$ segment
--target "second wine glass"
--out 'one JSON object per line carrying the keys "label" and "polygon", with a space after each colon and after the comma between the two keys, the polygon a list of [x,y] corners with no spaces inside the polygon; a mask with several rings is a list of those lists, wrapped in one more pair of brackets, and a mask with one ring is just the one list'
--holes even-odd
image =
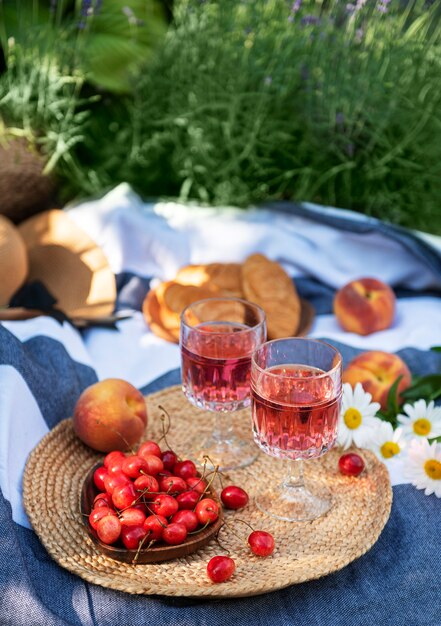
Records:
{"label": "second wine glass", "polygon": [[234,469],[248,465],[257,458],[257,450],[252,441],[239,437],[234,431],[231,413],[250,406],[250,375],[252,353],[266,340],[266,324],[264,311],[257,305],[238,298],[210,298],[193,303],[184,310],[181,316],[180,340],[182,363],[182,384],[184,393],[190,402],[199,407],[216,413],[215,426],[210,439],[202,443],[200,456],[208,455],[213,465],[219,465],[220,469]]}

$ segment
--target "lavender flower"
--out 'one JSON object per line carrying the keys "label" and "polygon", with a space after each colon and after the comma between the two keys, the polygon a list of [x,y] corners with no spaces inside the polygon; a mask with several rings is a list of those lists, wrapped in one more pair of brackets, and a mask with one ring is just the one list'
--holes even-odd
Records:
{"label": "lavender flower", "polygon": [[377,7],[378,11],[383,14],[387,13],[388,10],[388,6],[391,0],[379,0]]}
{"label": "lavender flower", "polygon": [[301,20],[301,24],[304,26],[312,25],[316,25],[320,24],[320,19],[318,16],[312,15],[305,15]]}
{"label": "lavender flower", "polygon": [[288,20],[289,22],[293,22],[296,14],[300,10],[302,3],[303,0],[295,0],[291,7],[289,17],[288,15]]}

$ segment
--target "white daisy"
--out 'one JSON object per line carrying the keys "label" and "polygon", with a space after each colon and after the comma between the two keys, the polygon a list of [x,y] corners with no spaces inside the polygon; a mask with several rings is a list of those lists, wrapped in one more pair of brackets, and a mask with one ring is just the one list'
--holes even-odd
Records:
{"label": "white daisy", "polygon": [[401,428],[397,428],[394,432],[392,425],[387,422],[381,421],[376,431],[375,431],[372,449],[380,460],[384,461],[390,459],[399,455],[406,446],[406,441]]}
{"label": "white daisy", "polygon": [[426,438],[412,439],[408,451],[408,457],[406,465],[403,471],[403,476],[411,481],[416,488],[425,490],[425,495],[430,495],[434,493],[439,498],[441,498],[441,445],[435,442],[429,443]]}
{"label": "white daisy", "polygon": [[371,402],[372,398],[370,393],[365,392],[361,384],[357,383],[354,390],[348,382],[343,385],[343,391],[342,402],[337,440],[338,445],[347,450],[353,443],[358,447],[368,447],[371,445],[375,431],[381,421],[374,416],[380,408],[380,404],[376,402]]}
{"label": "white daisy", "polygon": [[403,434],[408,437],[422,437],[430,439],[435,438],[441,435],[441,407],[435,407],[433,400],[428,404],[422,399],[417,401],[412,405],[406,404],[403,409],[406,415],[400,414],[397,417],[398,422],[402,425]]}

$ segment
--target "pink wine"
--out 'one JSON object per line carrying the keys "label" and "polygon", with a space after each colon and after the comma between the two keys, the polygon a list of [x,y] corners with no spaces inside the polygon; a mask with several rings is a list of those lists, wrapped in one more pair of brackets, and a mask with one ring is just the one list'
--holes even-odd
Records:
{"label": "pink wine", "polygon": [[181,347],[182,361],[182,382],[184,392],[191,401],[198,406],[212,410],[225,411],[236,410],[250,405],[250,381],[251,355],[258,346],[259,337],[250,327],[241,324],[226,322],[207,322],[199,325],[190,330],[186,339]]}
{"label": "pink wine", "polygon": [[318,457],[333,446],[336,438],[340,406],[340,391],[336,394],[332,380],[329,376],[316,376],[326,373],[319,369],[301,365],[278,365],[256,374],[251,389],[253,430],[254,438],[259,447],[272,456],[295,459]]}

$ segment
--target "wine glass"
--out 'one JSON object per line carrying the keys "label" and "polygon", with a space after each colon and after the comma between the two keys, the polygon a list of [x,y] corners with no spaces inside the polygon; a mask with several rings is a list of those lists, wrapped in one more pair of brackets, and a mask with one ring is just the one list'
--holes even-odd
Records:
{"label": "wine glass", "polygon": [[211,463],[225,470],[247,466],[256,459],[258,451],[251,440],[244,440],[234,433],[231,413],[250,406],[250,378],[252,353],[266,340],[266,321],[264,311],[257,305],[241,299],[217,297],[198,301],[190,305],[182,312],[181,319],[180,342],[182,362],[182,389],[189,401],[198,407],[214,412],[215,416],[215,426],[210,438],[202,444],[202,454],[209,457]]}
{"label": "wine glass", "polygon": [[303,521],[312,520],[325,514],[333,504],[329,494],[314,493],[305,487],[302,461],[321,456],[333,447],[336,440],[342,393],[341,374],[342,359],[340,353],[333,346],[321,341],[298,338],[288,338],[265,342],[253,355],[251,378],[252,420],[254,440],[265,453],[288,461],[288,472],[281,485],[269,486],[255,501],[260,509],[276,518],[288,521]]}

